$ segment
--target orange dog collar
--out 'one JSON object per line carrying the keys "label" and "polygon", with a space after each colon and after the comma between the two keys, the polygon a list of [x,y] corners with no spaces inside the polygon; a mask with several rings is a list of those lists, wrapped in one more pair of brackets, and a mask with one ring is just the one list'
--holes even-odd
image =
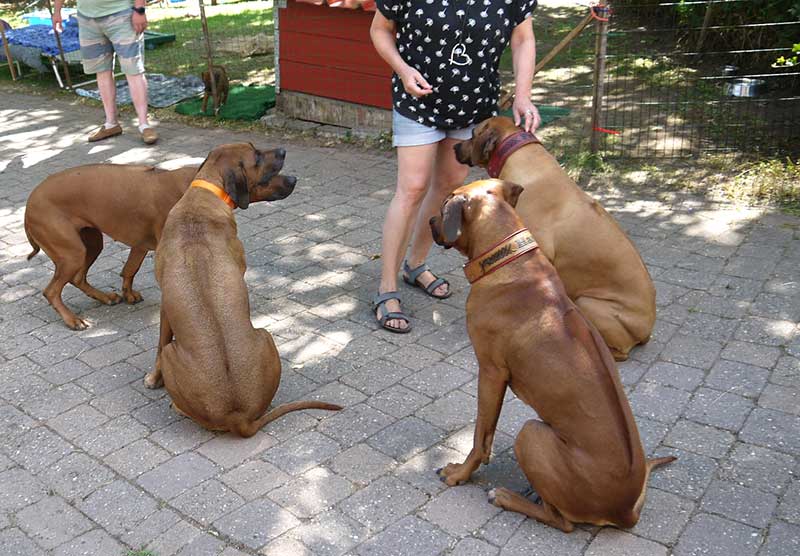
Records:
{"label": "orange dog collar", "polygon": [[462,266],[466,277],[471,284],[515,260],[526,253],[533,251],[539,247],[535,240],[527,228],[523,228],[513,233],[479,256],[472,259]]}
{"label": "orange dog collar", "polygon": [[191,181],[191,187],[197,187],[208,190],[228,205],[232,210],[236,207],[235,203],[227,193],[220,187],[205,180],[199,179]]}

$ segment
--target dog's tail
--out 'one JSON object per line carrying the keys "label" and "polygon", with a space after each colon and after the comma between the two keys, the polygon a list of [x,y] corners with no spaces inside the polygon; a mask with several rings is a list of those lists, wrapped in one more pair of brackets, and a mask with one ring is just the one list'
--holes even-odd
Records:
{"label": "dog's tail", "polygon": [[26,225],[25,227],[25,232],[28,240],[33,249],[27,256],[27,260],[32,259],[35,255],[39,253],[40,247],[31,235]]}
{"label": "dog's tail", "polygon": [[647,468],[648,474],[653,468],[670,463],[678,459],[677,457],[673,456],[666,456],[668,457],[653,458],[647,460]]}
{"label": "dog's tail", "polygon": [[316,409],[336,411],[341,410],[341,406],[334,404],[318,401],[298,401],[280,405],[265,414],[257,420],[246,426],[246,430],[240,430],[239,433],[246,437],[251,436],[269,422],[273,421],[290,412],[307,409]]}

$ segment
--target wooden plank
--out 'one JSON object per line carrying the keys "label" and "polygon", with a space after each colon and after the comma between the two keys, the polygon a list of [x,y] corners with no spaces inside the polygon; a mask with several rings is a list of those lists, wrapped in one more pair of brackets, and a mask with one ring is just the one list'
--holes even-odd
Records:
{"label": "wooden plank", "polygon": [[317,66],[291,61],[281,62],[281,86],[282,90],[294,91],[388,109],[392,108],[391,93],[391,79],[363,73],[356,73],[336,68]]}
{"label": "wooden plank", "polygon": [[318,66],[322,66],[383,77],[390,78],[392,74],[392,70],[380,57],[371,45],[367,45],[339,38],[325,37],[290,31],[281,28],[280,51],[280,60],[281,68],[285,62],[298,62]]}
{"label": "wooden plank", "polygon": [[333,37],[357,41],[372,46],[369,30],[374,13],[361,10],[355,10],[300,3],[290,1],[285,9],[280,9],[280,24],[281,34],[285,31],[293,31],[325,37]]}

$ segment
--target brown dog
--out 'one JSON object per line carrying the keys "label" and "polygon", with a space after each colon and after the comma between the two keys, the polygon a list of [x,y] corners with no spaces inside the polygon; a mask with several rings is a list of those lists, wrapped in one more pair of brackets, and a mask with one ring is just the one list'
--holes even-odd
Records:
{"label": "brown dog", "polygon": [[[112,305],[124,300],[128,303],[141,302],[142,296],[132,288],[133,279],[148,251],[155,248],[168,212],[184,193],[196,172],[196,166],[167,171],[147,166],[131,165],[93,164],[69,169],[50,176],[34,189],[27,202],[24,220],[25,231],[33,250],[26,258],[30,259],[43,249],[55,265],[55,274],[43,293],[68,327],[79,331],[89,325],[65,306],[60,295],[66,283],[72,283],[87,295],[105,304]],[[131,247],[130,255],[122,270],[122,297],[115,293],[105,293],[91,286],[86,279],[87,272],[103,249],[103,233]]]}
{"label": "brown dog", "polygon": [[231,431],[245,437],[251,436],[267,423],[289,411],[309,408],[339,410],[339,406],[318,402],[296,402],[282,405],[265,414],[279,385],[281,364],[274,341],[266,330],[252,328],[247,287],[244,280],[246,266],[243,246],[238,236],[232,207],[246,208],[252,202],[281,200],[293,192],[296,178],[279,175],[285,156],[285,150],[259,151],[249,144],[236,144],[214,149],[200,168],[192,185],[169,214],[156,252],[155,274],[162,291],[160,336],[155,369],[145,377],[145,385],[153,389],[164,383],[176,410],[211,430]]}
{"label": "brown dog", "polygon": [[517,207],[517,213],[536,238],[542,252],[556,268],[569,296],[598,330],[618,361],[625,360],[633,346],[648,341],[655,321],[655,289],[648,271],[635,247],[617,223],[598,202],[582,191],[538,141],[529,134],[522,134],[509,117],[494,117],[483,122],[474,129],[472,139],[455,145],[456,157],[461,163],[489,168],[490,175],[522,185],[526,190]]}
{"label": "brown dog", "polygon": [[[217,96],[214,99],[214,109],[216,113],[222,105],[226,103],[229,91],[229,82],[226,70],[223,66],[213,65],[212,69]],[[205,86],[202,104],[202,113],[206,113],[207,104],[209,97],[213,97],[213,88],[211,79],[212,73],[207,70],[201,74]]]}
{"label": "brown dog", "polygon": [[507,385],[523,401],[534,408],[543,421],[531,420],[524,425],[515,442],[516,459],[542,501],[541,505],[501,487],[489,495],[496,506],[527,515],[569,533],[578,522],[631,528],[638,520],[651,467],[674,460],[672,457],[646,461],[639,434],[610,351],[594,328],[569,299],[559,276],[513,209],[523,187],[499,180],[483,180],[457,189],[444,203],[441,215],[430,220],[435,243],[448,247],[453,246],[471,259],[464,271],[472,285],[466,306],[468,331],[479,363],[478,412],[473,448],[463,464],[450,464],[440,471],[441,478],[450,486],[465,482],[481,463],[488,463],[495,431]]}

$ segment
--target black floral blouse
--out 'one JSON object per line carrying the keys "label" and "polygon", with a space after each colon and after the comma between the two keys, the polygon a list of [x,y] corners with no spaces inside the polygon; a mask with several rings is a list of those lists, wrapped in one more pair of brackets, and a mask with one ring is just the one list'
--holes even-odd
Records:
{"label": "black floral blouse", "polygon": [[394,74],[392,84],[393,106],[400,114],[427,126],[444,129],[459,129],[497,114],[497,104],[500,90],[499,67],[500,58],[515,27],[531,15],[537,4],[537,0],[378,0],[377,7],[386,18],[395,21],[397,26],[397,48],[404,61],[418,70],[433,88],[433,93],[417,99],[406,93],[399,77]]}

